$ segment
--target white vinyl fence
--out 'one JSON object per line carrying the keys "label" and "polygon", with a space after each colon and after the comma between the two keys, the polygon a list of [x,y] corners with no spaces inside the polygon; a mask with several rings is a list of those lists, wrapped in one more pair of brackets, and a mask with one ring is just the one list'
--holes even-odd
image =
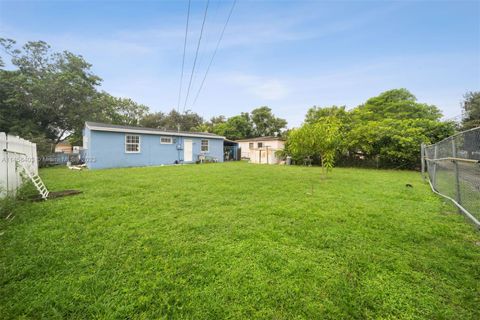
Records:
{"label": "white vinyl fence", "polygon": [[22,139],[17,136],[8,135],[0,131],[0,197],[13,193],[14,194],[23,181],[24,171],[21,165],[22,163],[27,166],[33,173],[38,174],[38,165],[36,144],[26,140]]}

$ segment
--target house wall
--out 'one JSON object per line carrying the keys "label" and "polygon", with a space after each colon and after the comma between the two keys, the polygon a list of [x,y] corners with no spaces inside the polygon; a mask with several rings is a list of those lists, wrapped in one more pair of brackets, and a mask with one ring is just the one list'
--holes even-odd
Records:
{"label": "house wall", "polygon": [[241,149],[241,157],[244,158],[249,158],[249,143],[247,142],[238,142],[238,144]]}
{"label": "house wall", "polygon": [[57,144],[55,147],[55,152],[60,153],[65,153],[69,154],[72,153],[72,146],[67,144]]}
{"label": "house wall", "polygon": [[[184,151],[184,140],[192,140],[193,144],[193,149],[192,162],[196,161],[201,153],[201,140],[205,139],[209,140],[209,152],[203,154],[207,156],[215,158],[220,162],[223,162],[223,139],[211,138],[184,137],[172,136],[176,143],[168,144],[161,144],[160,139],[161,135],[147,134],[134,134],[140,136],[140,153],[125,153],[125,133],[90,130],[86,127],[84,135],[87,139],[86,159],[87,167],[93,169],[121,167],[129,167],[148,166],[173,164],[177,161],[183,161]],[[177,145],[181,147],[179,151]]]}
{"label": "house wall", "polygon": [[[258,143],[262,143],[263,145],[264,150],[266,146],[270,147],[267,149],[279,150],[284,149],[285,142],[281,140],[261,140],[257,141],[246,141],[238,142],[241,149],[241,157],[244,158],[248,158],[252,160],[256,155],[258,158],[258,151],[254,151],[258,149]],[[254,143],[254,148],[250,150],[250,143]]]}
{"label": "house wall", "polygon": [[278,164],[282,161],[277,156],[276,158],[275,152],[280,149],[262,148],[258,148],[254,149],[250,149],[250,163],[263,164]]}

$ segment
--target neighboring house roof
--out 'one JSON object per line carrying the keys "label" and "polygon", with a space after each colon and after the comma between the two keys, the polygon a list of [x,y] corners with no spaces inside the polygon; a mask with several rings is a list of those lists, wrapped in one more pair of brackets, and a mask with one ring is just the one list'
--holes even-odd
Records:
{"label": "neighboring house roof", "polygon": [[198,132],[192,132],[169,130],[165,130],[161,129],[140,127],[130,126],[117,125],[94,122],[86,122],[85,126],[91,130],[98,131],[116,132],[131,133],[156,134],[155,135],[181,136],[194,137],[198,137],[218,139],[225,139],[225,137],[217,135],[212,133]]}
{"label": "neighboring house roof", "polygon": [[257,137],[253,138],[236,140],[236,142],[244,142],[261,141],[284,141],[285,139],[281,137],[269,136],[265,136],[263,137]]}

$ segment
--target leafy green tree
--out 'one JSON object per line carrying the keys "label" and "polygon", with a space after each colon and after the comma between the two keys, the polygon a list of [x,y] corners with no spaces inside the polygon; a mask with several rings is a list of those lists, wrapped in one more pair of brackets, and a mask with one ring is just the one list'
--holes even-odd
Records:
{"label": "leafy green tree", "polygon": [[252,124],[249,120],[248,114],[244,114],[235,116],[228,119],[226,122],[218,124],[213,127],[213,132],[219,135],[225,136],[229,139],[235,140],[250,137],[253,129]]}
{"label": "leafy green tree", "polygon": [[227,120],[225,116],[221,115],[219,116],[215,116],[210,119],[209,124],[213,127],[219,124],[225,123]]}
{"label": "leafy green tree", "polygon": [[274,116],[269,107],[261,107],[260,108],[254,109],[251,114],[247,112],[243,112],[239,115],[234,116],[227,119],[223,116],[212,117],[209,121],[201,124],[194,128],[198,131],[206,131],[221,135],[234,140],[255,137],[272,135],[276,133],[281,134],[282,130],[286,127],[286,121]]}
{"label": "leafy green tree", "polygon": [[391,167],[414,168],[419,162],[419,147],[421,143],[430,144],[445,138],[454,133],[455,125],[450,122],[440,122],[441,114],[437,107],[417,102],[415,96],[405,89],[394,89],[382,93],[378,96],[368,99],[366,103],[352,110],[350,118],[351,122],[346,133],[350,158],[356,154],[365,159],[376,159],[378,165],[384,167]]}
{"label": "leafy green tree", "polygon": [[[2,103],[2,130],[26,136],[19,126],[22,122],[27,123],[31,132],[37,132],[55,144],[64,139],[74,132],[82,129],[84,120],[94,112],[91,102],[97,93],[96,88],[102,80],[90,71],[91,65],[82,58],[67,51],[60,53],[51,53],[49,45],[42,41],[28,42],[20,49],[14,49],[14,40],[1,39],[0,44],[11,58],[11,63],[19,69],[14,71],[1,70],[2,84],[9,81],[10,85],[3,89],[2,97],[6,98]],[[10,115],[17,118],[7,120]]]}
{"label": "leafy green tree", "polygon": [[[48,144],[50,151],[60,141],[67,139],[76,144],[81,142],[81,133],[85,121],[100,121],[117,124],[132,125],[138,125],[140,120],[148,113],[148,108],[127,98],[120,98],[114,97],[105,92],[98,92],[97,88],[102,80],[91,71],[91,65],[82,57],[67,51],[59,52],[52,52],[50,46],[43,41],[27,42],[21,49],[17,48],[14,40],[0,38],[0,45],[8,56],[16,70],[4,70],[2,62],[0,72],[0,130],[19,135],[27,139],[41,143]],[[39,150],[45,150],[44,146],[39,146]]]}
{"label": "leafy green tree", "polygon": [[135,126],[139,125],[140,121],[148,112],[148,107],[137,103],[130,99],[114,97],[103,91],[97,93],[90,103],[89,109],[92,110],[90,114],[84,116],[79,122],[79,128],[73,131],[67,140],[73,145],[82,145],[82,130],[85,121],[94,121],[114,124]]}
{"label": "leafy green tree", "polygon": [[345,106],[341,106],[321,107],[314,106],[308,110],[305,119],[304,123],[309,124],[313,124],[318,122],[328,117],[333,117],[339,121],[340,125],[340,130],[344,135],[351,130],[353,120],[352,116],[352,112],[348,111]]}
{"label": "leafy green tree", "polygon": [[97,93],[91,103],[93,107],[94,112],[87,117],[87,120],[94,121],[104,122],[113,124],[124,125],[139,126],[144,117],[148,115],[149,109],[147,106],[137,103],[131,99],[115,97],[103,91]]}
{"label": "leafy green tree", "polygon": [[202,132],[206,133],[211,132],[211,128],[207,123],[203,123],[199,125],[193,128],[192,127],[192,131],[197,132]]}
{"label": "leafy green tree", "polygon": [[[334,106],[325,108],[313,107],[308,110],[305,120],[306,125],[289,135],[286,144],[286,152],[295,157],[301,157],[310,156],[315,158],[319,154],[313,144],[315,133],[308,125],[314,125],[329,117],[335,118],[339,126],[338,133],[342,140],[336,154],[343,164],[357,164],[356,158],[370,164],[373,159],[380,167],[391,167],[414,168],[419,162],[419,147],[421,143],[431,144],[454,134],[455,123],[439,121],[441,114],[437,107],[417,102],[415,96],[405,89],[396,89],[383,92],[379,96],[368,99],[367,102],[350,111],[343,107]],[[322,140],[321,135],[314,139]],[[300,146],[297,141],[304,141]],[[297,139],[303,136],[303,140]]]}
{"label": "leafy green tree", "polygon": [[159,112],[151,114],[146,114],[139,122],[139,124],[146,127],[166,129],[169,130],[192,131],[196,131],[204,122],[203,118],[196,113],[192,112],[188,110],[184,113],[177,112],[174,108],[167,114]]}
{"label": "leafy green tree", "polygon": [[161,128],[164,123],[166,115],[162,112],[156,112],[154,113],[149,113],[145,115],[140,119],[139,124],[140,126],[150,128]]}
{"label": "leafy green tree", "polygon": [[280,134],[287,124],[287,121],[283,119],[275,117],[270,108],[266,106],[262,106],[253,110],[251,113],[251,120],[253,123],[253,136],[267,136],[272,135],[276,132]]}
{"label": "leafy green tree", "polygon": [[330,116],[334,116],[342,122],[346,123],[350,121],[350,113],[346,110],[346,106],[334,106],[328,107],[322,107],[314,106],[309,109],[305,117],[305,123],[313,124],[317,122],[321,119]]}
{"label": "leafy green tree", "polygon": [[222,130],[216,129],[217,126],[224,124],[227,120],[225,116],[221,115],[220,116],[216,116],[212,117],[209,121],[205,121],[193,128],[193,131],[204,132],[211,132],[209,133],[218,132]]}
{"label": "leafy green tree", "polygon": [[473,92],[467,92],[464,96],[464,101],[462,104],[463,114],[462,125],[462,129],[465,130],[477,127],[480,127],[480,91]]}
{"label": "leafy green tree", "polygon": [[347,156],[340,154],[341,159],[353,160],[355,155],[359,155],[364,159],[378,159],[381,166],[394,167],[398,166],[413,167],[417,164],[419,143],[431,143],[443,139],[452,133],[454,128],[453,124],[440,122],[441,112],[434,106],[417,102],[416,97],[406,89],[395,89],[384,92],[377,96],[369,99],[363,104],[349,111],[344,107],[335,106],[322,108],[313,107],[308,110],[305,120],[306,124],[313,124],[323,117],[333,116],[341,122],[341,131],[345,138],[345,144],[348,150]]}
{"label": "leafy green tree", "polygon": [[441,122],[428,119],[385,119],[378,121],[369,121],[360,125],[356,125],[347,135],[348,148],[353,152],[361,152],[364,157],[371,158],[378,157],[379,165],[383,167],[394,167],[411,168],[416,166],[420,162],[419,147],[422,143],[430,144],[449,136],[454,133],[455,124],[451,122]]}
{"label": "leafy green tree", "polygon": [[342,150],[344,141],[342,136],[341,127],[341,123],[337,117],[333,116],[329,116],[325,117],[319,118],[317,122],[304,124],[303,126],[298,129],[294,129],[290,131],[288,137],[289,149],[295,157],[312,157],[317,155],[320,157],[322,167],[329,171],[333,168],[335,161],[335,155]]}
{"label": "leafy green tree", "polygon": [[357,117],[362,121],[369,120],[378,120],[390,118],[393,119],[422,119],[439,120],[442,115],[438,108],[435,106],[422,103],[418,103],[416,97],[406,89],[402,88],[403,89],[395,89],[384,92],[378,96],[368,99],[364,104],[359,106],[354,110],[353,115]]}

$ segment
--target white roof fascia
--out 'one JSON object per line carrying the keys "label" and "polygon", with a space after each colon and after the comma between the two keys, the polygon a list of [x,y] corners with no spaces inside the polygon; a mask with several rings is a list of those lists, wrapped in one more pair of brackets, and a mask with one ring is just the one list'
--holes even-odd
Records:
{"label": "white roof fascia", "polygon": [[181,136],[190,137],[210,138],[213,139],[226,139],[222,136],[215,136],[205,135],[190,133],[169,132],[163,131],[152,131],[139,129],[119,128],[112,128],[102,127],[91,125],[87,125],[85,126],[91,130],[100,131],[114,132],[127,133],[135,133],[150,134],[157,135],[176,136],[183,137]]}

